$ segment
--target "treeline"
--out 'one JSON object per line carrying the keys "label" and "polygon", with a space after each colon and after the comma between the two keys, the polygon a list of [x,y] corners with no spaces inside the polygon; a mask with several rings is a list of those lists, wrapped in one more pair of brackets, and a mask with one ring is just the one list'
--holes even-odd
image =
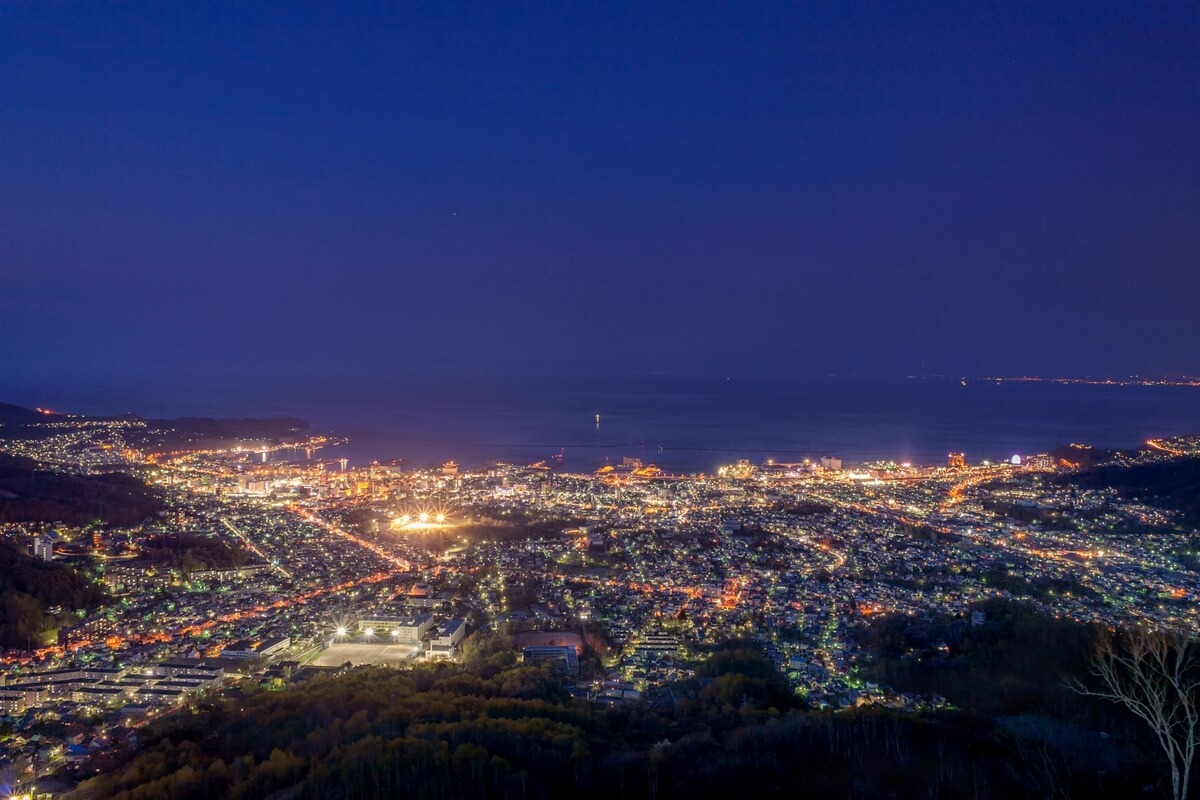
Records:
{"label": "treeline", "polygon": [[164,508],[162,497],[136,477],[121,473],[114,473],[91,476],[72,475],[56,471],[31,459],[0,454],[0,522],[61,522],[78,527],[99,520],[111,525],[130,526],[156,514]]}
{"label": "treeline", "polygon": [[1148,755],[1156,751],[1143,724],[1119,706],[1077,693],[1067,681],[1092,682],[1087,662],[1098,628],[1041,613],[1031,605],[994,599],[976,606],[983,618],[949,616],[927,619],[899,615],[878,620],[860,638],[870,657],[862,669],[864,676],[902,691],[941,696],[961,710],[960,714],[991,730],[989,736],[1011,752],[1013,774],[1023,778],[1035,796],[1120,796],[1119,786],[1132,793],[1139,783],[1156,784],[1165,776]]}
{"label": "treeline", "polygon": [[1003,600],[990,600],[976,606],[983,624],[975,624],[970,617],[948,616],[929,618],[900,615],[883,618],[871,625],[859,638],[873,658],[864,670],[869,678],[898,689],[944,696],[954,704],[989,717],[1050,709],[1095,707],[1064,684],[1064,677],[1086,675],[1089,646],[1096,632],[1093,627],[1049,616],[1028,604]]}
{"label": "treeline", "polygon": [[243,566],[250,561],[247,552],[219,538],[186,532],[156,534],[147,538],[140,543],[142,554],[145,558],[178,570],[186,577],[197,571],[235,569]]}
{"label": "treeline", "polygon": [[868,678],[903,691],[938,694],[960,708],[986,718],[1022,715],[1044,715],[1091,728],[1138,738],[1141,727],[1114,705],[1081,695],[1068,686],[1068,679],[1087,681],[1091,649],[1099,628],[1043,613],[1029,604],[1005,600],[988,600],[974,607],[983,617],[945,615],[930,619],[897,614],[874,622],[859,636],[871,657],[862,670]]}
{"label": "treeline", "polygon": [[1185,523],[1200,526],[1200,457],[1181,457],[1165,461],[1128,466],[1102,466],[1064,475],[1058,480],[1062,483],[1077,485],[1086,488],[1114,488],[1127,498],[1145,501],[1157,506],[1180,512]]}
{"label": "treeline", "polygon": [[409,671],[365,667],[340,676],[320,676],[276,694],[252,688],[159,722],[144,734],[139,751],[116,751],[100,764],[101,774],[81,785],[78,797],[131,799],[166,797],[194,800],[210,798],[457,798],[550,800],[554,798],[651,798],[661,800],[754,796],[978,798],[984,800],[1038,796],[1123,797],[1146,786],[1146,776],[1119,764],[1103,772],[1059,769],[1071,756],[1041,744],[1056,730],[1021,717],[1001,725],[982,716],[963,713],[916,715],[869,708],[838,713],[807,712],[755,646],[736,642],[718,649],[700,668],[697,680],[674,687],[681,700],[669,711],[657,712],[643,705],[606,708],[568,697],[553,667],[516,664],[509,640],[497,637],[473,644],[468,665],[425,665]]}
{"label": "treeline", "polygon": [[[790,698],[777,708],[753,690],[705,693],[677,714],[654,714],[643,707],[605,709],[569,699],[558,685],[553,668],[513,665],[487,678],[453,666],[425,667],[411,672],[365,668],[339,678],[322,678],[283,694],[252,692],[180,718],[150,735],[139,753],[113,756],[106,773],[82,785],[83,798],[260,798],[278,792],[303,798],[679,798],[698,798],[805,792],[815,795],[907,796],[913,787],[924,786],[932,797],[958,797],[976,787],[979,797],[1017,797],[1022,787],[1004,772],[1003,753],[993,743],[954,726],[885,714],[809,715],[793,710]],[[736,651],[710,670],[704,686],[732,686],[743,672],[762,673],[761,657]]]}
{"label": "treeline", "polygon": [[[70,613],[78,609],[91,609],[103,602],[105,595],[97,584],[61,562],[47,562],[32,558],[8,542],[0,542],[0,605],[4,611],[0,618],[0,648],[35,649],[42,641],[44,634],[73,618]],[[54,615],[47,610],[56,607],[64,608],[64,614]]]}
{"label": "treeline", "polygon": [[773,508],[776,513],[786,514],[801,517],[820,515],[831,512],[834,508],[826,503],[809,499],[799,499],[789,502],[777,502]]}
{"label": "treeline", "polygon": [[1078,597],[1095,597],[1099,594],[1092,588],[1074,576],[1060,577],[1052,577],[1021,573],[1005,567],[996,566],[983,572],[982,577],[989,587],[1005,590],[1014,595],[1044,600],[1055,596],[1070,595]]}
{"label": "treeline", "polygon": [[1027,524],[1047,524],[1054,525],[1063,522],[1063,514],[1061,510],[1052,508],[1040,508],[1036,506],[1024,505],[1011,501],[998,499],[993,497],[983,497],[980,502],[981,506],[988,511],[1015,521]]}
{"label": "treeline", "polygon": [[748,712],[777,712],[804,709],[805,705],[792,690],[786,679],[754,646],[735,641],[720,646],[705,660],[698,665],[697,673],[699,684],[691,699],[682,706],[685,712],[710,719],[717,714],[725,715],[727,724],[737,725]]}
{"label": "treeline", "polygon": [[549,539],[561,537],[567,529],[583,525],[583,520],[575,518],[540,518],[517,512],[513,512],[498,508],[481,508],[481,516],[476,520],[465,524],[454,533],[465,537],[474,542],[486,541],[503,542],[533,539]]}

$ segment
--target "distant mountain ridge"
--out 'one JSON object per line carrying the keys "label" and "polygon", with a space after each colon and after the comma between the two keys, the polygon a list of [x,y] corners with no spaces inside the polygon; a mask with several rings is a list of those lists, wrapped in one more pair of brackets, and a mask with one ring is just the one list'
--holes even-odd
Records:
{"label": "distant mountain ridge", "polygon": [[[41,411],[11,404],[0,402],[0,425],[5,427],[12,426],[16,427],[44,423],[48,421],[64,421],[69,418],[65,415],[54,412]],[[0,428],[0,435],[3,435],[2,428]]]}
{"label": "distant mountain ridge", "polygon": [[0,438],[21,439],[37,439],[52,435],[53,430],[43,427],[47,422],[136,420],[145,424],[145,440],[244,439],[257,439],[280,443],[294,439],[309,428],[309,423],[302,419],[284,416],[260,418],[220,418],[186,417],[167,419],[146,418],[133,414],[105,416],[71,415],[46,410],[32,409],[12,404],[0,402]]}

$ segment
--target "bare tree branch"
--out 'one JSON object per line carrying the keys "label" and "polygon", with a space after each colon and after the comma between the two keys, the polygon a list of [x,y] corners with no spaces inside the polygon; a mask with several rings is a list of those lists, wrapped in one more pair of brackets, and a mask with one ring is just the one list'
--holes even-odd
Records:
{"label": "bare tree branch", "polygon": [[1107,633],[1097,640],[1090,664],[1090,673],[1099,680],[1100,688],[1093,688],[1076,679],[1068,683],[1079,694],[1097,697],[1122,705],[1148,725],[1166,756],[1170,768],[1174,800],[1187,800],[1192,768],[1200,738],[1200,650],[1189,635],[1134,629]]}

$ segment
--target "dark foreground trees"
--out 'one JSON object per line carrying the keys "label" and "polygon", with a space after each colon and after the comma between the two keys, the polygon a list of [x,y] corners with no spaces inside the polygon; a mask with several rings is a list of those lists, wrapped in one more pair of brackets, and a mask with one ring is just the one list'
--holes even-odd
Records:
{"label": "dark foreground trees", "polygon": [[1119,704],[1145,722],[1169,763],[1174,800],[1187,800],[1192,770],[1200,737],[1200,649],[1190,635],[1134,629],[1103,633],[1098,637],[1091,663],[1091,672],[1101,688],[1090,688],[1077,681],[1072,682],[1080,693],[1099,697]]}
{"label": "dark foreground trees", "polygon": [[[92,608],[100,604],[105,596],[101,587],[62,562],[47,562],[32,558],[9,542],[0,542],[0,647],[31,649],[40,646],[43,634],[75,618],[69,613],[76,609]],[[53,606],[68,610],[58,616],[49,612]]]}
{"label": "dark foreground trees", "polygon": [[204,707],[169,715],[142,734],[138,751],[116,751],[99,765],[103,774],[82,785],[78,798],[381,798],[515,800],[648,798],[658,800],[747,797],[977,798],[1121,798],[1143,792],[1147,775],[1122,757],[1103,764],[1094,755],[1101,737],[1097,732],[1035,714],[1002,722],[967,710],[919,714],[867,707],[834,712],[808,712],[753,643],[732,643],[719,649],[702,667],[698,679],[673,686],[678,702],[663,710],[640,704],[608,708],[570,697],[552,666],[515,664],[510,640],[497,638],[472,650],[471,663],[427,665],[411,670],[363,668],[338,676],[320,676],[278,692],[239,690]]}

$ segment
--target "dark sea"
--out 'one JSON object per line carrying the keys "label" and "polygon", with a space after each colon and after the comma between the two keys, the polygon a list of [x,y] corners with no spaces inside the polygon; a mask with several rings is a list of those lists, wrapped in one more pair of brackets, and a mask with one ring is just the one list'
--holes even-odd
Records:
{"label": "dark sea", "polygon": [[743,377],[688,377],[670,374],[641,374],[612,377],[419,376],[290,380],[181,379],[115,386],[95,382],[56,387],[10,387],[0,392],[0,400],[90,415],[135,412],[147,417],[296,415],[309,421],[314,429],[347,437],[349,444],[321,454],[325,457],[348,457],[354,464],[399,459],[418,467],[452,460],[469,467],[496,461],[535,462],[562,453],[564,468],[586,470],[630,456],[675,472],[706,472],[741,458],[790,462],[832,454],[849,464],[882,459],[925,464],[944,463],[948,451],[964,452],[970,462],[1042,452],[1073,441],[1114,448],[1135,446],[1154,436],[1200,433],[1200,388],[1074,385],[923,378],[886,379],[832,376],[792,380]]}

